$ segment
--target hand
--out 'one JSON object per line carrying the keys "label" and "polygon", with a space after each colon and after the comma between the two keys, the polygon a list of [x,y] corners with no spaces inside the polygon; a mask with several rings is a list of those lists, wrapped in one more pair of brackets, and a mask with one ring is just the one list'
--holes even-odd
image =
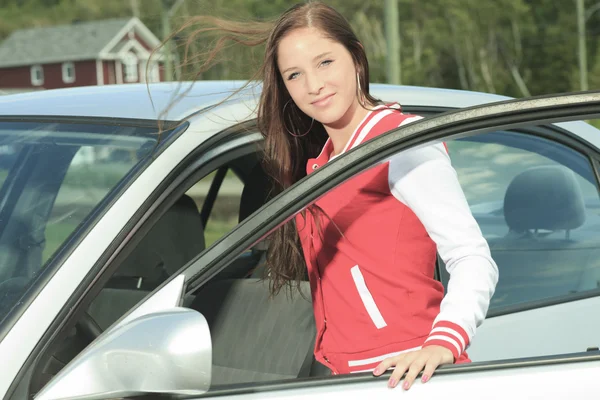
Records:
{"label": "hand", "polygon": [[407,372],[402,388],[408,391],[417,375],[423,370],[422,381],[424,384],[428,381],[438,366],[444,364],[452,364],[454,361],[454,357],[451,351],[443,346],[432,345],[423,348],[419,350],[406,353],[393,357],[387,358],[380,363],[373,372],[375,376],[379,376],[392,366],[396,367],[389,380],[388,387],[393,388],[397,386],[404,373]]}

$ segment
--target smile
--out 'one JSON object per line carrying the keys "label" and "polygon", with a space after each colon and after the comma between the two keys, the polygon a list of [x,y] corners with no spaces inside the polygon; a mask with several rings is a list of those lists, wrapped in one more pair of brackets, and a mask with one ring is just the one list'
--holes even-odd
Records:
{"label": "smile", "polygon": [[336,93],[332,94],[331,94],[324,97],[311,103],[312,105],[317,106],[322,106],[327,105],[330,101],[330,100],[335,94]]}

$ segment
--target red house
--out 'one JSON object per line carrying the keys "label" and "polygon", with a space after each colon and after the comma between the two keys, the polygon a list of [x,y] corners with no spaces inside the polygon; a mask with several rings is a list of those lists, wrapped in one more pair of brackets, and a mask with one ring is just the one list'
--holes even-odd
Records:
{"label": "red house", "polygon": [[[82,86],[129,83],[164,80],[163,64],[157,52],[150,59],[151,51],[160,44],[160,40],[137,18],[127,18],[75,23],[68,25],[26,29],[13,32],[0,46],[0,92],[26,91],[30,90]],[[148,75],[145,68],[149,63]]]}

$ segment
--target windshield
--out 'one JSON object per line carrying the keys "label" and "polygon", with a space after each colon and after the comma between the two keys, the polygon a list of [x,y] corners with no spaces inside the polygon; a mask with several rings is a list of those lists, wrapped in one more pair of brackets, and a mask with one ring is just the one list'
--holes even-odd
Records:
{"label": "windshield", "polygon": [[78,233],[94,216],[103,211],[115,190],[132,178],[135,168],[153,149],[156,144],[156,128],[129,126],[70,123],[20,122],[0,122],[0,321],[9,313],[35,279],[69,241],[78,238]]}

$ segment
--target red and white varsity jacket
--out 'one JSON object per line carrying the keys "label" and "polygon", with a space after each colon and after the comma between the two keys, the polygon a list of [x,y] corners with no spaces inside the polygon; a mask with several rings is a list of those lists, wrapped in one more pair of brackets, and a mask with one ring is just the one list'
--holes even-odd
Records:
{"label": "red and white varsity jacket", "polygon": [[[295,218],[308,270],[317,329],[315,357],[337,374],[372,370],[386,357],[430,345],[444,346],[452,351],[456,362],[469,361],[465,351],[485,316],[498,279],[498,269],[490,254],[489,247],[470,211],[444,144],[435,144],[408,150],[342,184],[316,202],[326,215],[306,213]],[[398,105],[380,105],[370,112],[359,125],[346,146],[346,151],[380,134],[422,117],[402,113]],[[433,278],[437,251],[451,274],[445,297],[442,284]],[[328,162],[333,146],[329,140],[317,158],[308,160],[306,171],[310,173]]]}

